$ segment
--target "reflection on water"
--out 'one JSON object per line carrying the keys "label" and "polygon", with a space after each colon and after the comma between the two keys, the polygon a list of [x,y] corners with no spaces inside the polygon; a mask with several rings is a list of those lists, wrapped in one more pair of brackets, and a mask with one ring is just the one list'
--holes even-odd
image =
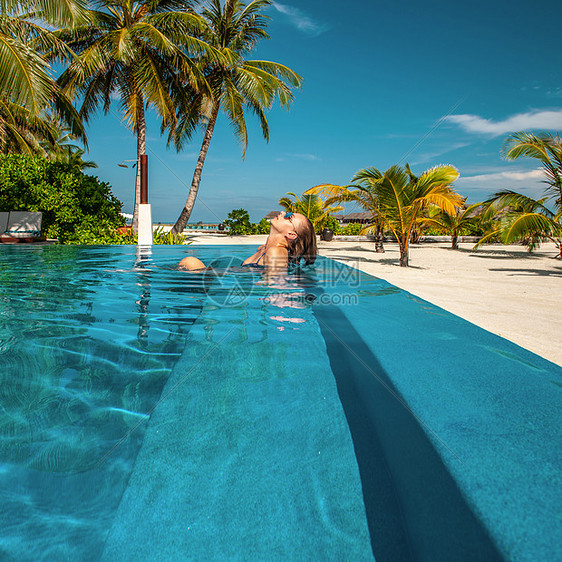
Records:
{"label": "reflection on water", "polygon": [[[232,385],[215,388],[213,407],[220,409],[238,401],[238,384],[268,380],[278,365],[294,354],[294,340],[288,337],[291,332],[297,337],[314,328],[309,321],[317,287],[330,282],[321,268],[291,271],[288,277],[267,283],[258,268],[223,267],[213,274],[178,272],[176,265],[188,250],[161,247],[139,254],[135,247],[55,247],[1,249],[0,258],[0,492],[4,501],[0,515],[0,558],[23,560],[98,560],[138,454],[151,415],[162,396],[162,390],[180,356],[197,364],[202,357],[216,373],[232,373]],[[185,347],[186,335],[198,318],[198,344]],[[201,371],[201,383],[213,385],[206,368]],[[277,375],[283,380],[293,372],[288,368]],[[248,252],[243,248],[237,261]]]}
{"label": "reflection on water", "polygon": [[121,496],[144,433],[149,416],[174,365],[182,351],[187,332],[200,310],[199,293],[169,293],[179,281],[171,269],[153,267],[151,254],[135,255],[135,248],[116,249],[65,247],[47,247],[39,249],[2,248],[0,263],[0,492],[5,499],[0,520],[4,532],[0,552],[17,559],[89,559],[101,547],[110,518]]}

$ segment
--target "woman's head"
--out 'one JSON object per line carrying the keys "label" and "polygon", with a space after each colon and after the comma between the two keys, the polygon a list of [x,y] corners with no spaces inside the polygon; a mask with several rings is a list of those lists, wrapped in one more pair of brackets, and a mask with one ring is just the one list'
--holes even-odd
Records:
{"label": "woman's head", "polygon": [[316,235],[312,224],[307,217],[299,213],[281,212],[278,216],[271,220],[271,224],[270,231],[274,231],[284,235],[288,242],[289,262],[298,265],[303,258],[306,266],[314,263],[317,254]]}

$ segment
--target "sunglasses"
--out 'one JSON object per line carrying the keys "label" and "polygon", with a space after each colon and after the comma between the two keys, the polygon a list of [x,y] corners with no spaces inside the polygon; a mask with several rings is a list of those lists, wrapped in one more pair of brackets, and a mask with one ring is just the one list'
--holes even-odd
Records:
{"label": "sunglasses", "polygon": [[[294,230],[294,224],[292,218],[294,215],[294,213],[289,211],[287,213],[286,211],[283,217],[283,218],[289,220],[291,223]],[[296,233],[296,230],[295,231]]]}

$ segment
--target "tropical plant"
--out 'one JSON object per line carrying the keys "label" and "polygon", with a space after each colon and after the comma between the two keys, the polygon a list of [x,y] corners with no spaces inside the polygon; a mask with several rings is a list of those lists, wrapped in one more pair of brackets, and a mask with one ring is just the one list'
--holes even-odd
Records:
{"label": "tropical plant", "polygon": [[409,246],[413,230],[419,222],[422,211],[429,205],[435,205],[445,211],[452,213],[464,203],[462,197],[450,186],[458,177],[458,171],[452,166],[440,165],[424,172],[418,177],[413,174],[408,164],[403,168],[397,165],[391,167],[383,173],[375,168],[361,169],[351,180],[358,183],[345,186],[339,186],[331,184],[323,184],[310,189],[305,193],[322,193],[327,197],[326,204],[338,202],[355,202],[372,212],[374,224],[363,229],[363,232],[381,233],[383,228],[392,231],[398,242],[400,251],[400,266],[408,266]]}
{"label": "tropical plant", "polygon": [[366,211],[371,213],[371,218],[369,224],[362,227],[358,234],[374,234],[375,238],[375,251],[379,253],[384,253],[383,239],[386,226],[384,220],[384,216],[380,211],[380,203],[376,188],[380,180],[379,176],[380,172],[374,168],[360,169],[353,177],[351,184],[344,186],[339,186],[331,184],[323,184],[310,189],[305,193],[321,193],[327,196],[326,204],[341,203],[353,203]]}
{"label": "tropical plant", "polygon": [[242,209],[236,209],[229,212],[227,218],[224,222],[229,228],[228,235],[236,235],[257,234],[257,225],[251,223],[248,211]]}
{"label": "tropical plant", "polygon": [[68,242],[87,237],[101,236],[106,231],[113,232],[118,227],[124,224],[124,219],[120,214],[122,203],[112,195],[108,184],[92,176],[86,175],[74,166],[60,162],[54,162],[40,156],[12,155],[0,156],[0,211],[20,210],[29,211],[41,211],[43,215],[43,233],[50,238],[57,238],[62,242]]}
{"label": "tropical plant", "polygon": [[365,227],[363,224],[359,223],[353,223],[353,222],[345,225],[342,230],[342,234],[347,235],[360,235],[362,231],[363,231]]}
{"label": "tropical plant", "polygon": [[161,245],[180,245],[189,244],[192,242],[186,242],[188,236],[180,234],[174,234],[170,231],[165,231],[161,225],[157,225],[159,226],[153,231],[153,243]]}
{"label": "tropical plant", "polygon": [[[205,75],[211,89],[210,95],[202,98],[201,103],[206,123],[206,127],[187,200],[173,228],[174,233],[182,232],[193,210],[201,179],[203,168],[220,109],[226,113],[234,129],[235,134],[242,147],[244,157],[248,143],[245,113],[249,110],[258,117],[264,139],[269,140],[269,126],[264,112],[271,108],[275,100],[288,109],[293,99],[291,87],[300,87],[301,77],[286,66],[274,62],[258,60],[245,60],[246,56],[253,50],[259,40],[269,38],[266,28],[267,18],[261,12],[271,4],[272,0],[253,0],[247,4],[239,0],[226,0],[223,7],[221,0],[209,0],[202,12],[204,23],[201,37],[223,55],[221,59],[204,61]],[[180,131],[192,132],[193,114],[186,114],[179,127]]]}
{"label": "tropical plant", "polygon": [[47,115],[52,112],[65,121],[77,137],[85,141],[85,133],[80,118],[67,97],[63,94],[53,78],[52,69],[40,53],[46,50],[70,55],[66,45],[57,38],[51,29],[60,25],[75,25],[83,20],[84,13],[82,0],[66,0],[62,3],[51,0],[3,0],[0,4],[0,153],[44,153],[41,143],[53,143],[56,139],[56,132]]}
{"label": "tropical plant", "polygon": [[558,258],[562,258],[562,209],[555,213],[546,206],[548,198],[536,199],[508,190],[503,190],[495,194],[488,200],[484,202],[485,211],[483,215],[485,219],[492,219],[492,226],[487,234],[476,244],[475,248],[497,238],[502,244],[509,244],[520,241],[527,245],[530,253],[545,240],[551,240],[559,250]]}
{"label": "tropical plant", "polygon": [[64,163],[81,171],[98,167],[94,161],[84,160],[85,151],[73,142],[77,139],[65,126],[57,123],[53,123],[53,129],[57,134],[56,139],[50,143],[42,143],[46,156],[51,160]]}
{"label": "tropical plant", "polygon": [[320,231],[324,228],[327,221],[332,215],[343,210],[343,207],[326,204],[318,195],[305,193],[300,197],[293,193],[288,191],[287,195],[291,197],[283,197],[279,200],[279,204],[287,211],[301,214],[307,217],[311,222],[316,232]]}
{"label": "tropical plant", "polygon": [[262,218],[258,224],[257,222],[257,234],[269,234],[270,230],[270,222],[267,218]]}
{"label": "tropical plant", "polygon": [[333,216],[329,216],[329,217],[324,220],[326,221],[323,221],[323,229],[330,229],[336,235],[342,233],[342,229],[337,219]]}
{"label": "tropical plant", "polygon": [[[183,115],[192,115],[193,108],[186,105],[195,93],[206,89],[206,82],[192,56],[204,54],[212,61],[215,51],[203,41],[193,36],[199,31],[202,19],[191,8],[192,0],[97,0],[98,10],[88,10],[89,23],[76,28],[62,30],[57,34],[78,56],[70,61],[68,68],[59,78],[59,84],[72,99],[79,95],[83,100],[79,115],[86,121],[102,106],[105,113],[109,111],[112,98],[118,97],[126,124],[137,135],[137,158],[146,153],[146,109],[152,107],[161,118],[161,131],[168,130],[170,142],[179,141],[177,111]],[[138,205],[140,201],[140,166],[137,166],[134,215],[133,224],[136,230],[138,222]],[[182,128],[183,138],[187,138],[192,130],[184,121]]]}
{"label": "tropical plant", "polygon": [[475,228],[479,222],[478,211],[482,209],[482,203],[476,203],[469,206],[463,206],[456,209],[453,213],[447,212],[437,207],[428,208],[427,216],[420,219],[421,227],[430,228],[439,233],[449,234],[451,237],[451,249],[458,249],[458,237],[464,231],[469,231]]}
{"label": "tropical plant", "polygon": [[[495,225],[488,234],[481,239],[476,247],[497,236],[504,244],[520,241],[528,245],[529,252],[539,246],[542,241],[547,240],[553,241],[559,251],[558,258],[562,258],[562,141],[559,135],[545,135],[539,136],[531,133],[517,132],[507,138],[503,149],[505,157],[510,160],[525,156],[540,160],[544,172],[546,185],[545,197],[536,199],[508,190],[503,190],[494,194],[485,204],[486,208],[485,217],[495,219]],[[547,207],[550,202],[554,210]]]}

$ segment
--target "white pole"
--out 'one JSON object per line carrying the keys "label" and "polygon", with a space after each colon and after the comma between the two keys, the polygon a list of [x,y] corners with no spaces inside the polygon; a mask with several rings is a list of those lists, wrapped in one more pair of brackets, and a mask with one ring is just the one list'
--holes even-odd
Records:
{"label": "white pole", "polygon": [[144,155],[140,155],[140,174],[141,188],[138,223],[138,246],[151,246],[153,243],[153,234],[151,206],[148,202],[148,156],[143,154]]}
{"label": "white pole", "polygon": [[138,246],[151,246],[153,243],[153,228],[152,221],[151,204],[139,204],[138,229]]}

